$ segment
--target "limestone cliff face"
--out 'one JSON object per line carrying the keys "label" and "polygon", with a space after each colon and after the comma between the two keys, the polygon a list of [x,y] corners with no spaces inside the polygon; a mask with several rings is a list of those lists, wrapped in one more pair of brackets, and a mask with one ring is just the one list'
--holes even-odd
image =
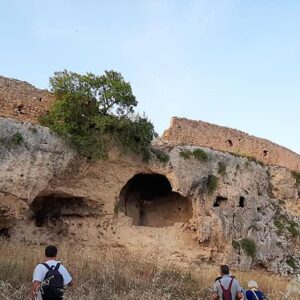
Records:
{"label": "limestone cliff face", "polygon": [[161,163],[155,156],[148,165],[140,162],[135,158],[125,157],[117,152],[111,154],[111,160],[93,162],[78,158],[65,142],[45,128],[36,125],[0,118],[0,234],[8,236],[13,240],[31,243],[40,243],[72,241],[95,246],[107,243],[134,249],[140,249],[163,260],[167,259],[174,262],[191,264],[205,261],[218,263],[225,262],[240,268],[256,267],[283,273],[292,273],[300,270],[299,231],[299,186],[289,170],[282,167],[266,166],[245,158],[209,149],[186,145],[176,145],[163,139],[153,144],[153,152],[158,153],[164,152],[170,156],[169,162]]}
{"label": "limestone cliff face", "polygon": [[47,187],[52,178],[56,176],[67,167],[74,154],[66,145],[66,144],[55,135],[50,133],[49,129],[39,126],[8,119],[0,118],[0,195],[1,211],[0,213],[4,227],[10,226],[9,223],[14,223],[16,219],[20,219],[28,209],[28,204],[43,190]]}

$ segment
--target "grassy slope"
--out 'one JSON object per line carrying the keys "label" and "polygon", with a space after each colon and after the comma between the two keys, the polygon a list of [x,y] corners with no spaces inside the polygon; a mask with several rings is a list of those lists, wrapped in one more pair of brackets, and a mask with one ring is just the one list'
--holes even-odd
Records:
{"label": "grassy slope", "polygon": [[[90,250],[61,246],[60,251],[62,260],[74,276],[76,283],[75,287],[67,291],[66,298],[74,300],[81,299],[89,300],[93,299],[118,300],[139,300],[143,299],[148,300],[180,300],[209,299],[211,285],[217,273],[215,268],[201,270],[201,266],[196,270],[180,270],[170,266],[159,267],[155,262],[144,259],[141,255],[128,253],[124,248],[106,248]],[[0,299],[26,299],[30,285],[32,272],[36,263],[43,260],[43,248],[39,247],[15,245],[5,241],[0,241]],[[286,289],[287,281],[268,274],[257,273],[253,272],[234,273],[245,287],[248,280],[255,279],[272,300],[281,299],[281,293]]]}

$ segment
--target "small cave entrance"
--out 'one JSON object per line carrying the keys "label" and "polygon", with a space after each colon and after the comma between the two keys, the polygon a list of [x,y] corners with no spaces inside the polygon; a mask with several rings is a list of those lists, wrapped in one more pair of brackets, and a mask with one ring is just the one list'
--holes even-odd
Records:
{"label": "small cave entrance", "polygon": [[3,238],[10,238],[10,235],[9,228],[5,227],[4,228],[0,228],[0,239]]}
{"label": "small cave entrance", "polygon": [[86,199],[82,197],[77,197],[72,195],[61,193],[52,193],[48,194],[43,194],[35,198],[31,204],[31,209],[33,213],[33,218],[37,227],[42,227],[46,226],[51,227],[56,227],[62,222],[63,218],[70,217],[81,217],[92,214],[92,208],[88,204]]}
{"label": "small cave entrance", "polygon": [[239,202],[239,207],[244,208],[245,206],[245,201],[246,201],[245,197],[241,196],[240,195]]}
{"label": "small cave entrance", "polygon": [[229,199],[228,198],[221,196],[217,196],[213,205],[213,207],[219,207],[225,203],[227,203],[225,202]]}
{"label": "small cave entrance", "polygon": [[121,190],[119,198],[120,207],[124,210],[125,214],[133,219],[133,224],[138,226],[159,227],[165,227],[172,226],[177,222],[186,222],[191,218],[193,213],[192,204],[190,200],[176,192],[172,192],[172,187],[168,179],[164,175],[158,174],[147,174],[141,173],[132,177]]}

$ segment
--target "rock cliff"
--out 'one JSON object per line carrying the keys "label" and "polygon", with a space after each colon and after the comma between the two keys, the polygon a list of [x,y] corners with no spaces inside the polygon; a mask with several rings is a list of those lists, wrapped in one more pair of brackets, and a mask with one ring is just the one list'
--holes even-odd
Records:
{"label": "rock cliff", "polygon": [[40,126],[0,117],[0,234],[7,236],[13,241],[30,243],[73,242],[96,246],[105,243],[120,247],[143,250],[145,254],[173,262],[185,264],[196,264],[204,261],[215,263],[226,262],[236,267],[243,268],[255,267],[282,273],[294,273],[300,271],[299,230],[299,186],[291,171],[283,167],[264,165],[252,159],[193,145],[174,143],[166,138],[153,142],[153,153],[166,153],[170,160],[162,162],[154,154],[150,163],[146,164],[116,151],[110,153],[110,159],[105,161],[89,161],[78,157],[65,142],[47,129]]}

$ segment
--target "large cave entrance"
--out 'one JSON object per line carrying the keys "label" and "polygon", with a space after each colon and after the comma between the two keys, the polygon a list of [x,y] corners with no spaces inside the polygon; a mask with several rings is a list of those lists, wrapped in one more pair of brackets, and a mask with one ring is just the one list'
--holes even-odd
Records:
{"label": "large cave entrance", "polygon": [[31,209],[33,213],[33,218],[37,227],[43,227],[45,226],[56,227],[60,224],[62,220],[70,217],[75,218],[86,216],[99,214],[99,209],[98,212],[92,204],[87,199],[63,193],[45,193],[47,194],[42,194],[35,198],[31,204]]}
{"label": "large cave entrance", "polygon": [[192,216],[192,204],[190,200],[176,192],[172,192],[172,187],[168,179],[164,175],[158,174],[141,174],[143,173],[133,176],[122,189],[119,198],[120,204],[126,215],[132,218],[134,225],[154,227],[163,227],[172,226],[178,222],[187,222]]}

